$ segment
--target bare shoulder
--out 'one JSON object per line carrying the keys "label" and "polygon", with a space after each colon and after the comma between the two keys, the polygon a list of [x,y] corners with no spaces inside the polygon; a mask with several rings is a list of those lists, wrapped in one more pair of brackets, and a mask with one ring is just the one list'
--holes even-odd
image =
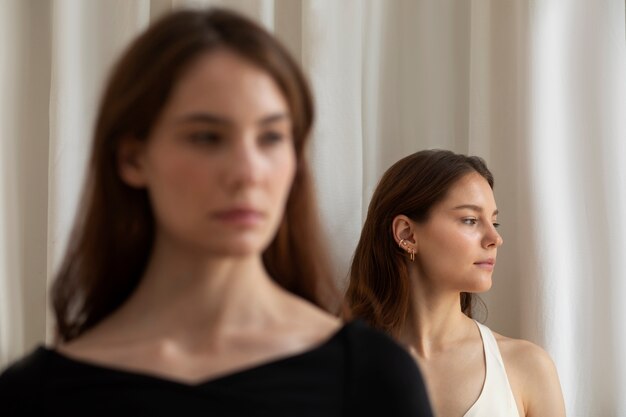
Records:
{"label": "bare shoulder", "polygon": [[494,332],[514,394],[523,404],[525,415],[529,417],[542,416],[566,416],[561,388],[556,367],[550,355],[541,347],[531,342],[525,340],[506,337]]}
{"label": "bare shoulder", "polygon": [[549,355],[543,348],[527,340],[510,338],[493,332],[502,356],[506,364],[524,371],[529,377],[536,373],[542,373],[549,369],[555,369],[554,363]]}
{"label": "bare shoulder", "polygon": [[138,348],[131,338],[126,337],[123,332],[116,332],[110,329],[108,323],[105,318],[105,322],[98,324],[76,338],[68,341],[58,341],[53,347],[54,350],[63,355],[72,359],[92,363],[99,364],[104,366],[114,364],[124,365],[134,362],[134,356],[135,352]]}

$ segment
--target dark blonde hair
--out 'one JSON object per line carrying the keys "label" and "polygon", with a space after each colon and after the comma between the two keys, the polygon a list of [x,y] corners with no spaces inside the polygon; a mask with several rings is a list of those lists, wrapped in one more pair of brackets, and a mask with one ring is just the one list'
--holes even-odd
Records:
{"label": "dark blonde hair", "polygon": [[[446,150],[425,150],[410,155],[398,161],[385,172],[373,195],[359,241],[351,264],[349,285],[346,297],[349,306],[356,317],[361,317],[374,327],[395,335],[402,327],[413,303],[410,283],[405,260],[405,252],[398,247],[392,235],[392,222],[395,217],[402,214],[417,222],[425,222],[428,218],[430,210],[435,204],[444,199],[451,186],[462,177],[471,172],[477,172],[487,180],[492,189],[494,184],[493,176],[480,157],[460,155]],[[470,293],[461,293],[461,309],[468,316],[472,317],[472,306],[475,296]]]}
{"label": "dark blonde hair", "polygon": [[89,169],[81,207],[68,248],[52,289],[52,298],[57,321],[58,336],[65,341],[75,338],[107,316],[124,302],[138,285],[148,261],[154,240],[154,218],[146,190],[133,188],[124,183],[118,175],[117,154],[121,138],[130,136],[138,140],[146,140],[178,80],[196,57],[223,47],[235,52],[269,74],[276,82],[288,103],[292,123],[297,169],[283,217],[275,237],[263,254],[264,264],[268,272],[282,287],[327,310],[339,306],[339,298],[332,281],[329,264],[319,233],[318,219],[310,171],[305,155],[305,148],[314,118],[313,96],[302,72],[286,50],[274,37],[255,23],[235,13],[221,9],[175,11],[154,24],[131,44],[114,68],[103,95],[99,108]]}

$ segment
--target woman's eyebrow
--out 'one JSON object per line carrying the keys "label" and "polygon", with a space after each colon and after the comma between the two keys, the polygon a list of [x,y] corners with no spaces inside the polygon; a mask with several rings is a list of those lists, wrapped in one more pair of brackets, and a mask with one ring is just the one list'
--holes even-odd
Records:
{"label": "woman's eyebrow", "polygon": [[258,121],[258,124],[263,125],[265,125],[284,120],[289,120],[289,117],[287,113],[275,113],[277,114],[272,114],[268,116],[264,117]]}
{"label": "woman's eyebrow", "polygon": [[[201,113],[192,113],[179,118],[179,123],[207,123],[223,125],[231,125],[235,123],[232,120],[226,117],[220,116],[210,113],[203,112]],[[256,122],[260,125],[265,125],[284,120],[289,120],[288,114],[280,112],[263,117]]]}
{"label": "woman's eyebrow", "polygon": [[233,122],[227,118],[216,115],[209,113],[203,112],[201,113],[190,113],[178,119],[179,123],[189,123],[198,122],[216,124],[225,125],[229,125]]}
{"label": "woman's eyebrow", "polygon": [[[483,208],[479,206],[471,204],[465,204],[454,207],[453,210],[468,209],[481,213],[483,212]],[[496,215],[500,212],[499,211],[498,209],[494,210],[494,211],[492,215]]]}

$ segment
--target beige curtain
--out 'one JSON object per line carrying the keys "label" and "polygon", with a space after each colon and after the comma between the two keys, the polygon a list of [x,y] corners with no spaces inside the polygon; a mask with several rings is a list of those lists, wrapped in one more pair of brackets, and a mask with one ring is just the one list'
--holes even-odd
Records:
{"label": "beige curtain", "polygon": [[323,217],[333,255],[337,281],[342,287],[372,191],[383,171],[395,160],[419,149],[437,147],[484,156],[494,173],[505,244],[500,251],[493,289],[482,297],[488,305],[487,325],[508,336],[528,338],[546,348],[557,363],[570,416],[626,416],[626,363],[626,308],[621,298],[626,292],[626,71],[625,0],[260,0],[202,1],[145,0],[0,0],[0,340],[0,367],[45,341],[52,324],[46,299],[47,286],[63,254],[82,182],[96,105],[102,84],[113,60],[130,39],[161,14],[173,8],[227,5],[255,18],[282,39],[307,71],[315,90],[318,116],[311,153]]}

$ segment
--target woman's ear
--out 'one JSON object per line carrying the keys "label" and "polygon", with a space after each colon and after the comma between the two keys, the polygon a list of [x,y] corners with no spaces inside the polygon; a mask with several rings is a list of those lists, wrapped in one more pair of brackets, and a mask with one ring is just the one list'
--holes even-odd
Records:
{"label": "woman's ear", "polygon": [[397,215],[392,222],[392,231],[394,239],[400,248],[411,254],[417,253],[418,249],[417,238],[414,223],[411,219],[404,215]]}
{"label": "woman's ear", "polygon": [[133,137],[128,136],[121,139],[117,151],[117,163],[118,173],[123,182],[132,187],[139,188],[145,187],[146,181],[144,170],[143,161],[145,150],[145,143]]}

